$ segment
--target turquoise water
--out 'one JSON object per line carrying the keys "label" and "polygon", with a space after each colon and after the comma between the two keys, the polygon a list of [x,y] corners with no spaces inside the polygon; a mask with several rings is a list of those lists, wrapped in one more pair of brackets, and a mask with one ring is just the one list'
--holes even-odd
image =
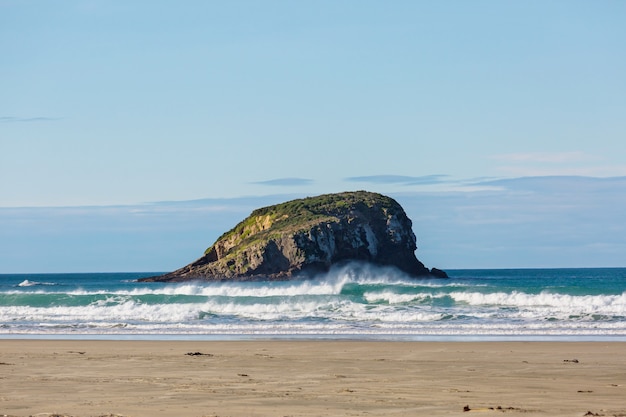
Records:
{"label": "turquoise water", "polygon": [[541,338],[549,337],[577,339],[626,337],[626,268],[574,269],[451,270],[449,279],[414,280],[393,270],[360,265],[350,265],[313,279],[284,282],[226,283],[191,282],[175,284],[139,283],[136,279],[156,273],[34,274],[0,275],[0,337],[50,337],[54,336],[71,337],[186,338],[293,337],[422,338],[451,337],[487,339],[494,337]]}

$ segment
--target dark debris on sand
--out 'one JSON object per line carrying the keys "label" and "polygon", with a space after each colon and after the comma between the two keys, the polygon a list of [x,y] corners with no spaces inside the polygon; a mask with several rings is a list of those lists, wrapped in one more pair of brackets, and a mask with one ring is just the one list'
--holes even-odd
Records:
{"label": "dark debris on sand", "polygon": [[209,353],[195,352],[189,352],[185,354],[188,356],[207,356],[211,357],[215,355]]}
{"label": "dark debris on sand", "polygon": [[[514,407],[509,407],[495,406],[497,407],[492,407],[480,408],[473,410],[475,411],[488,411],[486,410],[504,412],[513,411],[524,412],[529,410],[526,410]],[[472,411],[472,409],[468,406],[470,405],[467,405],[463,407],[463,412],[467,412]]]}

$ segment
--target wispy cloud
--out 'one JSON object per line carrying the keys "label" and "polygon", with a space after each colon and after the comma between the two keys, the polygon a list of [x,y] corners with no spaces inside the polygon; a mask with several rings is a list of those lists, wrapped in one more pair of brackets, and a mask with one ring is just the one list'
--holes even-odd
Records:
{"label": "wispy cloud", "polygon": [[263,181],[255,182],[253,183],[255,184],[273,186],[304,186],[311,185],[314,181],[310,179],[290,177],[286,178],[281,178]]}
{"label": "wispy cloud", "polygon": [[421,185],[434,184],[439,184],[445,182],[446,175],[411,176],[391,175],[375,175],[373,176],[362,176],[345,178],[346,181],[353,182],[387,184]]}
{"label": "wispy cloud", "polygon": [[538,167],[516,166],[499,167],[499,171],[505,176],[510,177],[527,177],[550,176],[575,176],[598,177],[609,177],[622,176],[626,175],[626,165],[600,165],[596,166],[572,167]]}
{"label": "wispy cloud", "polygon": [[537,152],[513,153],[494,155],[489,158],[504,162],[515,163],[564,163],[579,162],[581,161],[595,159],[594,157],[579,151],[570,151],[566,152]]}
{"label": "wispy cloud", "polygon": [[570,151],[566,152],[542,152],[514,153],[495,155],[488,157],[500,163],[495,169],[503,175],[509,177],[564,176],[611,177],[626,175],[626,165],[612,164],[600,156],[578,151]]}
{"label": "wispy cloud", "polygon": [[40,122],[53,121],[60,120],[60,118],[48,117],[22,117],[4,116],[0,116],[0,123],[21,123],[36,122]]}
{"label": "wispy cloud", "polygon": [[618,192],[622,193],[626,192],[626,176],[601,178],[584,176],[539,176],[489,180],[482,181],[474,183],[474,185],[481,186],[491,186],[498,187],[512,191],[522,191],[543,192],[551,194],[564,193],[597,192]]}

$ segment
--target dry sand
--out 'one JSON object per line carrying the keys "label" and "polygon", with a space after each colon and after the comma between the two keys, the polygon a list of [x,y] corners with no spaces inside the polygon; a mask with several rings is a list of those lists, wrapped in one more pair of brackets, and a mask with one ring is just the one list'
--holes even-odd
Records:
{"label": "dry sand", "polygon": [[96,341],[0,340],[0,416],[154,416],[372,416],[469,415],[473,413],[537,416],[582,416],[587,415],[626,416],[626,343],[612,342],[478,342],[259,341]]}

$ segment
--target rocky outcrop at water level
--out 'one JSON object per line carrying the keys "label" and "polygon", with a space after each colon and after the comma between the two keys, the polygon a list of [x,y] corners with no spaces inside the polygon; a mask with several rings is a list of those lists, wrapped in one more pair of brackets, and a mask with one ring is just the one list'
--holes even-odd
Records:
{"label": "rocky outcrop at water level", "polygon": [[412,223],[401,206],[394,199],[380,194],[362,191],[323,195],[290,201],[284,203],[258,209],[217,240],[200,259],[178,270],[161,276],[146,278],[142,281],[173,281],[202,280],[213,281],[284,280],[307,274],[311,275],[328,270],[334,265],[351,261],[360,261],[382,266],[394,267],[413,277],[447,277],[446,272],[434,268],[429,270],[415,257],[416,238],[412,230]]}

